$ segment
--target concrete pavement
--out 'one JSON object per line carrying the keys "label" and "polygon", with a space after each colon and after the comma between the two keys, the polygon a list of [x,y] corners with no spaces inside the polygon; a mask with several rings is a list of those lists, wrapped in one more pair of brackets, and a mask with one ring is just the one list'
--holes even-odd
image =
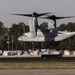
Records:
{"label": "concrete pavement", "polygon": [[22,69],[14,70],[16,69],[12,70],[0,70],[0,75],[75,75],[75,69]]}

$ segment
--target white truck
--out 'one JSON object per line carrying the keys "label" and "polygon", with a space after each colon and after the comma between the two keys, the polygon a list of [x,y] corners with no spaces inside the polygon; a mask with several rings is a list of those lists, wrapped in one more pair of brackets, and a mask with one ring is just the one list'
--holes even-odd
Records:
{"label": "white truck", "polygon": [[45,58],[43,59],[50,58],[61,58],[62,56],[62,54],[60,52],[56,51],[54,52],[44,52],[41,54],[41,58]]}

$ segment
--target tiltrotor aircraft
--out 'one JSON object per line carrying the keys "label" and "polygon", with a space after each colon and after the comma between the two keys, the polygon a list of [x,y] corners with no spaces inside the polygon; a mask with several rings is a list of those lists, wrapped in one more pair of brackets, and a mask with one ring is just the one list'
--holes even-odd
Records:
{"label": "tiltrotor aircraft", "polygon": [[[32,42],[39,42],[52,41],[61,41],[66,39],[75,35],[75,32],[59,31],[57,30],[56,25],[56,20],[60,19],[69,18],[73,18],[71,17],[58,17],[54,15],[53,15],[46,17],[39,17],[41,16],[49,14],[50,13],[45,13],[39,14],[35,12],[31,14],[11,14],[14,15],[24,16],[31,17],[33,18],[29,20],[29,25],[30,31],[27,33],[26,33],[18,38],[19,41]],[[45,19],[48,19],[53,20],[49,22],[47,28],[46,28],[43,26],[39,26],[38,23],[38,17]]]}

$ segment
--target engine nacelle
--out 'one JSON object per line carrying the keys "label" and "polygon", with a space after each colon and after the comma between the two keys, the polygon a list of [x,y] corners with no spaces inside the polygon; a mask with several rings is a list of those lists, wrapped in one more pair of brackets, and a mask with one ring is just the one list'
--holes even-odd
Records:
{"label": "engine nacelle", "polygon": [[48,29],[50,30],[55,28],[54,25],[54,21],[52,19],[49,23],[48,21]]}
{"label": "engine nacelle", "polygon": [[28,35],[28,36],[33,38],[36,37],[35,25],[36,23],[35,18],[33,18],[29,20],[29,24],[30,32]]}

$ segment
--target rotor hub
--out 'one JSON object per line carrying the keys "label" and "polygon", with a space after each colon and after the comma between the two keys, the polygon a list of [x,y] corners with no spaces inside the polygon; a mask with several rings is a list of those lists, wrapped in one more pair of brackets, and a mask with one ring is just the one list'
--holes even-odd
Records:
{"label": "rotor hub", "polygon": [[32,15],[32,17],[37,17],[37,13],[35,11]]}

